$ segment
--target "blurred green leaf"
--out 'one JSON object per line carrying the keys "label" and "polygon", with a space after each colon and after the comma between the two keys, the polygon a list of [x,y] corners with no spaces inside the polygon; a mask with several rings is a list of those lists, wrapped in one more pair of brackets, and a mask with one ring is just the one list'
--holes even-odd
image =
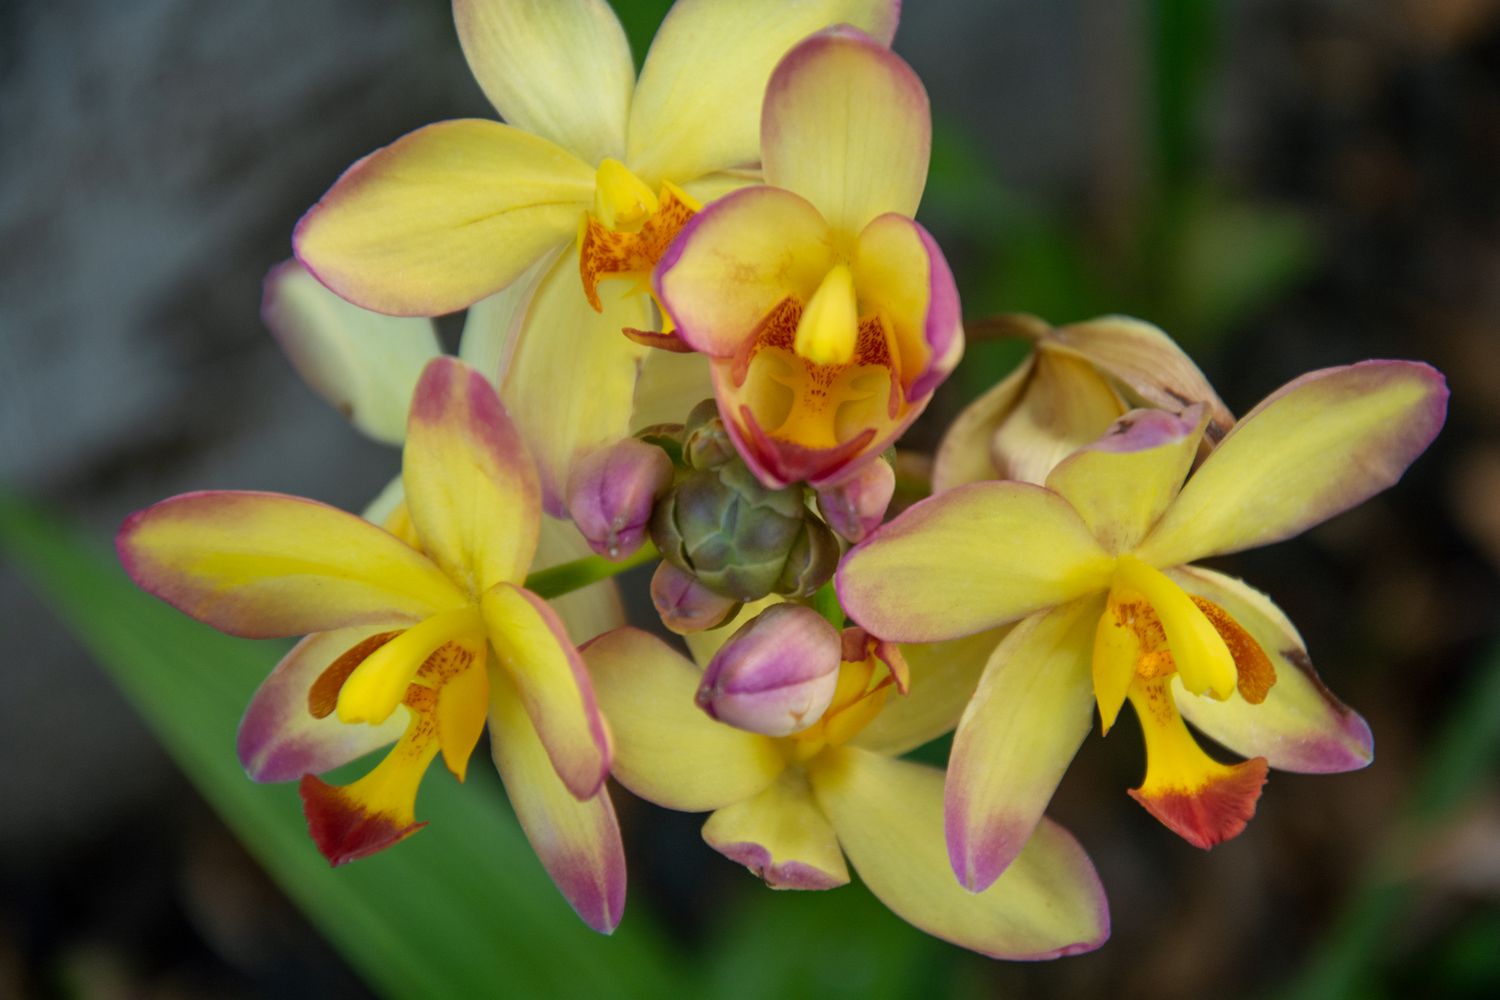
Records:
{"label": "blurred green leaf", "polygon": [[498,781],[487,766],[472,767],[467,786],[459,786],[437,767],[424,783],[417,815],[431,825],[395,849],[337,870],[330,869],[308,840],[294,787],[255,785],[243,775],[234,753],[234,735],[241,712],[281,650],[219,635],[132,587],[109,552],[84,543],[44,515],[0,494],[0,552],[30,582],[122,689],[190,780],[289,896],[375,989],[390,996],[581,995],[611,997],[676,994],[681,988],[671,956],[644,913],[630,909],[614,938],[598,937],[577,919],[547,877],[507,808]]}

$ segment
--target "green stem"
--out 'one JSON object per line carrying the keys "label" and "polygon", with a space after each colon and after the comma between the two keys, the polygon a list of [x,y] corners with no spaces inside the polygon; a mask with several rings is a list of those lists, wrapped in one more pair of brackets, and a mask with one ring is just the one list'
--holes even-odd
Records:
{"label": "green stem", "polygon": [[619,561],[613,561],[601,556],[590,556],[534,572],[528,575],[525,582],[526,588],[544,598],[553,598],[567,594],[659,558],[659,551],[648,539],[637,552]]}
{"label": "green stem", "polygon": [[837,629],[842,629],[846,621],[845,615],[838,598],[833,582],[830,580],[817,590],[811,600],[811,606]]}

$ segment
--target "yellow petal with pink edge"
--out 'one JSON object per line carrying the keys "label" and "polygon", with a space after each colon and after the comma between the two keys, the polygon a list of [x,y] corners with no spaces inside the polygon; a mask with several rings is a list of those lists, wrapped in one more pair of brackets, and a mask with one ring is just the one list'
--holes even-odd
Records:
{"label": "yellow petal with pink edge", "polygon": [[293,237],[297,258],[321,281],[343,297],[366,308],[393,315],[428,316],[457,311],[507,286],[541,256],[573,239],[582,211],[592,202],[594,168],[548,140],[493,121],[465,119],[437,123],[415,131],[356,162],[299,222]]}
{"label": "yellow petal with pink edge", "polygon": [[845,556],[837,575],[838,591],[845,611],[872,634],[899,642],[937,641],[969,634],[1014,621],[1030,613],[1107,587],[1114,565],[1074,510],[1060,497],[1040,487],[1018,483],[976,483],[924,500],[887,524]]}
{"label": "yellow petal with pink edge", "polygon": [[1442,375],[1425,364],[1400,361],[1370,361],[1306,374],[1273,393],[1242,419],[1195,472],[1137,552],[1141,559],[1163,568],[1283,540],[1360,503],[1394,484],[1436,436],[1446,417],[1448,390]]}
{"label": "yellow petal with pink edge", "polygon": [[1090,860],[1072,836],[1056,824],[1044,819],[1024,849],[994,885],[982,893],[970,893],[953,880],[943,843],[943,771],[845,746],[825,752],[813,761],[809,772],[816,800],[832,823],[842,847],[860,878],[894,913],[927,933],[994,958],[1042,960],[1094,950],[1108,938],[1110,925],[1104,891]]}
{"label": "yellow petal with pink edge", "polygon": [[413,711],[406,732],[382,761],[369,773],[347,786],[333,786],[310,774],[303,777],[299,787],[310,835],[325,858],[335,867],[362,858],[400,842],[426,824],[415,821],[415,802],[420,782],[439,750],[434,721],[429,716]]}
{"label": "yellow petal with pink edge", "polygon": [[822,890],[848,883],[848,872],[835,833],[812,796],[805,773],[799,768],[790,768],[770,786],[754,796],[716,810],[702,828],[705,841],[724,856],[744,866],[774,889]]}
{"label": "yellow petal with pink edge", "polygon": [[345,415],[362,433],[387,444],[399,444],[404,438],[409,402],[423,366],[442,351],[431,319],[387,316],[348,303],[321,284],[296,261],[285,261],[266,276],[261,317],[297,371],[310,388]]}
{"label": "yellow petal with pink edge", "polygon": [[457,359],[446,357],[432,361],[424,371],[412,401],[403,460],[403,482],[406,504],[422,549],[475,596],[501,581],[522,581],[535,553],[540,507],[536,468],[489,380]]}
{"label": "yellow petal with pink edge", "polygon": [[1001,478],[992,451],[992,443],[1001,422],[1008,417],[1029,384],[1036,362],[1035,354],[1028,356],[1017,368],[960,412],[946,431],[934,457],[932,472],[932,492],[940,493],[965,484]]}
{"label": "yellow petal with pink edge", "polygon": [[580,654],[567,637],[565,627],[545,601],[526,589],[502,583],[485,592],[481,605],[488,636],[498,662],[513,681],[528,714],[560,778],[579,800],[589,799],[601,788],[610,768],[610,746],[603,719],[596,704],[593,687]]}
{"label": "yellow petal with pink edge", "polygon": [[[695,812],[717,809],[750,798],[772,784],[787,765],[775,739],[714,722],[693,703],[702,676],[695,666],[656,637],[628,627],[599,637],[583,649],[601,706],[610,719],[614,745],[614,774],[633,793],[667,808]],[[733,626],[718,631],[732,635]]]}
{"label": "yellow petal with pink edge", "polygon": [[601,787],[594,796],[581,801],[561,781],[531,719],[521,694],[506,669],[490,670],[490,727],[492,756],[520,824],[546,870],[574,910],[593,930],[610,934],[621,919],[626,893],[626,869],[618,824],[607,789]]}
{"label": "yellow petal with pink edge", "polygon": [[1046,486],[1066,498],[1079,513],[1106,550],[1117,553],[1132,550],[1149,531],[1177,494],[1196,454],[1208,415],[1205,408],[1196,404],[1181,416],[1161,410],[1134,410],[1120,417],[1099,437],[1060,462],[1047,476]]}
{"label": "yellow petal with pink edge", "polygon": [[542,3],[520,0],[455,0],[453,12],[459,38],[472,74],[502,117],[510,124],[553,141],[589,164],[624,154],[626,124],[635,75],[629,41],[606,0],[550,0]]}
{"label": "yellow petal with pink edge", "polygon": [[957,727],[947,776],[945,810],[949,860],[960,885],[982,892],[1003,875],[1032,835],[1066,769],[1092,725],[1091,647],[1103,600],[1094,596],[1030,616],[1016,625],[991,655],[973,698]]}
{"label": "yellow petal with pink edge", "polygon": [[623,282],[608,282],[599,289],[603,311],[595,313],[581,291],[576,250],[562,255],[542,279],[516,331],[507,362],[500,376],[501,396],[540,470],[544,508],[555,516],[565,516],[566,490],[574,463],[589,452],[628,435],[635,388],[645,348],[624,336],[621,328],[649,328],[652,302],[645,294],[632,294]]}
{"label": "yellow petal with pink edge", "polygon": [[1222,764],[1209,757],[1191,736],[1177,711],[1168,678],[1162,677],[1139,682],[1131,688],[1130,699],[1142,726],[1146,749],[1146,775],[1141,785],[1129,793],[1167,827],[1193,845],[1205,849],[1239,835],[1252,817],[1267,773],[1267,761],[1259,757],[1233,765]]}
{"label": "yellow petal with pink edge", "polygon": [[810,299],[837,260],[827,222],[809,202],[792,192],[766,187],[750,187],[727,196],[695,215],[659,264],[654,277],[654,289],[681,337],[694,349],[721,359],[735,357],[768,314],[789,297],[801,306]]}
{"label": "yellow petal with pink edge", "polygon": [[790,49],[807,36],[835,24],[851,24],[888,44],[895,31],[900,6],[896,0],[812,0],[795,4],[760,4],[734,0],[677,0],[659,27],[642,68],[631,109],[626,163],[647,181],[671,180],[681,183],[716,171],[753,165],[760,160],[762,99],[774,66]]}
{"label": "yellow petal with pink edge", "polygon": [[974,693],[989,657],[1012,626],[1003,627],[944,642],[903,645],[899,648],[908,665],[910,677],[908,693],[903,696],[894,692],[886,697],[880,713],[850,741],[851,745],[893,756],[899,756],[953,730]]}
{"label": "yellow petal with pink edge", "polygon": [[229,634],[258,638],[298,635],[362,624],[411,622],[464,605],[465,596],[433,562],[392,535],[356,516],[311,500],[272,493],[217,491],[182,494],[127,517],[116,538],[116,548],[126,572],[137,585],[191,616]]}
{"label": "yellow petal with pink edge", "polygon": [[913,70],[886,46],[856,30],[843,26],[819,33],[795,46],[778,65],[766,88],[761,130],[763,171],[768,184],[794,191],[808,199],[838,231],[851,237],[882,213],[914,217],[926,180],[931,140],[930,108],[926,92]]}
{"label": "yellow petal with pink edge", "polygon": [[1372,761],[1374,752],[1371,728],[1359,714],[1341,702],[1321,681],[1294,626],[1266,595],[1231,577],[1195,566],[1174,571],[1169,575],[1189,593],[1202,596],[1223,608],[1272,661],[1276,679],[1260,704],[1250,704],[1239,693],[1222,702],[1193,696],[1174,684],[1179,711],[1193,726],[1236,753],[1248,757],[1264,757],[1274,769],[1307,773],[1341,772],[1365,767]]}

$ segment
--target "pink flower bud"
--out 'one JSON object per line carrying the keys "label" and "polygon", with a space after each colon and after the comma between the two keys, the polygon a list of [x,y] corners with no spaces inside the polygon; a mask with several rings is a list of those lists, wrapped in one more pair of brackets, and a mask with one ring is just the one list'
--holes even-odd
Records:
{"label": "pink flower bud", "polygon": [[841,654],[841,635],[821,615],[804,605],[785,603],[771,606],[734,633],[710,661],[695,700],[711,717],[742,729],[772,736],[787,736],[816,723],[830,704],[837,684]]}
{"label": "pink flower bud", "polygon": [[881,458],[866,463],[859,473],[837,484],[818,490],[818,506],[829,526],[850,542],[858,543],[878,526],[883,519],[895,489],[895,473],[891,465]]}
{"label": "pink flower bud", "polygon": [[673,473],[672,462],[661,449],[633,438],[626,438],[614,444],[594,451],[580,461],[571,479],[568,500],[569,515],[594,552],[613,560],[619,560],[635,552],[642,544],[655,501],[671,484]]}
{"label": "pink flower bud", "polygon": [[664,625],[676,634],[685,635],[717,627],[724,624],[738,612],[742,603],[733,598],[723,596],[705,586],[690,573],[664,560],[659,565],[652,579],[650,589],[652,601]]}

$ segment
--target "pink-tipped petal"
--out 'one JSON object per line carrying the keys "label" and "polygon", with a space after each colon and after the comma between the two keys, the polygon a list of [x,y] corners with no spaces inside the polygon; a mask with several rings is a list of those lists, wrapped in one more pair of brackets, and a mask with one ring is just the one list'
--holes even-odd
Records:
{"label": "pink-tipped petal", "polygon": [[720,594],[703,585],[695,576],[664,560],[659,563],[651,581],[650,592],[653,604],[665,627],[681,636],[721,627],[742,606],[738,600]]}
{"label": "pink-tipped petal", "polygon": [[394,536],[354,515],[311,500],[274,493],[211,491],[179,495],[128,516],[116,537],[116,549],[126,572],[138,586],[193,617],[229,634],[252,638],[299,635],[356,625],[416,621],[463,605],[465,597],[433,562]]}
{"label": "pink-tipped petal", "polygon": [[564,897],[588,926],[604,934],[611,933],[621,919],[626,893],[626,868],[618,825],[607,789],[600,787],[592,797],[580,800],[560,779],[507,670],[491,670],[491,752],[517,818],[542,863]]}
{"label": "pink-tipped petal", "polygon": [[811,607],[783,602],[772,606],[736,631],[711,659],[694,700],[712,718],[744,730],[779,737],[801,731],[820,719],[832,699],[840,667],[840,636],[833,626]]}
{"label": "pink-tipped petal", "polygon": [[815,802],[802,769],[788,769],[777,782],[755,796],[716,810],[702,828],[705,841],[724,856],[746,867],[773,889],[824,890],[848,883],[848,871],[834,831]]}
{"label": "pink-tipped petal", "polygon": [[883,520],[895,489],[896,477],[892,464],[880,459],[875,459],[865,464],[859,472],[835,485],[818,491],[818,506],[830,527],[850,542],[859,542],[875,530]]}
{"label": "pink-tipped petal", "polygon": [[568,508],[572,520],[595,553],[616,560],[629,556],[641,546],[656,501],[672,483],[673,463],[661,448],[634,438],[626,438],[610,446],[599,449],[582,459],[574,470],[569,490]]}

